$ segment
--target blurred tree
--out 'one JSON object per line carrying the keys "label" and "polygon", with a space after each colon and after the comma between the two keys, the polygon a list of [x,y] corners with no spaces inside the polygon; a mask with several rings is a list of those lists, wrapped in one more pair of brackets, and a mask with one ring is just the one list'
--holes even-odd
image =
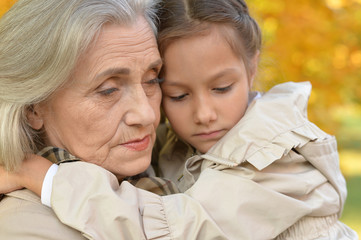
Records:
{"label": "blurred tree", "polygon": [[11,6],[17,1],[15,0],[0,0],[0,17],[11,8]]}
{"label": "blurred tree", "polygon": [[[309,118],[324,130],[345,140],[350,139],[354,147],[361,147],[361,80],[361,0],[323,0],[319,1],[309,0],[294,1],[278,0],[270,1],[254,0],[247,1],[253,14],[260,24],[264,35],[264,45],[258,78],[259,85],[266,90],[276,83],[288,81],[311,81],[313,88],[309,108]],[[354,133],[346,138],[342,136],[346,133]]]}

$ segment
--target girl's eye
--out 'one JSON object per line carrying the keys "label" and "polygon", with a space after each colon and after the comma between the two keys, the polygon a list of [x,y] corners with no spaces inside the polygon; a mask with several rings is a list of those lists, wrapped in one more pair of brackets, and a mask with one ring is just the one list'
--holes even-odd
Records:
{"label": "girl's eye", "polygon": [[181,94],[183,95],[173,96],[168,97],[173,101],[181,101],[185,99],[185,97],[189,94]]}
{"label": "girl's eye", "polygon": [[108,96],[117,91],[119,91],[119,89],[117,88],[107,88],[109,89],[102,90],[97,93],[99,93],[104,96]]}
{"label": "girl's eye", "polygon": [[231,90],[232,89],[232,85],[230,85],[225,87],[219,88],[213,88],[213,90],[214,90],[221,93],[227,92]]}

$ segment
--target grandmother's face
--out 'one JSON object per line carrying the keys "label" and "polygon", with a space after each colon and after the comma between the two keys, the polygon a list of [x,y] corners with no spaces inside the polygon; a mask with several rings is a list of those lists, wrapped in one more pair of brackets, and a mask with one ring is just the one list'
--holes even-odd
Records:
{"label": "grandmother's face", "polygon": [[97,164],[107,169],[120,177],[135,175],[145,170],[150,164],[151,154],[156,135],[155,130],[159,122],[161,94],[157,76],[161,67],[161,59],[158,52],[156,40],[151,28],[144,19],[140,19],[137,23],[129,27],[114,25],[106,25],[93,46],[82,57],[77,64],[75,72],[67,85],[61,89],[48,101],[37,107],[36,111],[41,120],[46,132],[48,144],[62,148],[85,161]]}

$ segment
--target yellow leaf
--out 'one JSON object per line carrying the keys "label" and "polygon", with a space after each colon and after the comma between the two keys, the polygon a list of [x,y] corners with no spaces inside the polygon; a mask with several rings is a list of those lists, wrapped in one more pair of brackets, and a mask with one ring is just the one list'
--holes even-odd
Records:
{"label": "yellow leaf", "polygon": [[2,15],[4,14],[10,9],[17,0],[0,0],[0,17],[4,16]]}

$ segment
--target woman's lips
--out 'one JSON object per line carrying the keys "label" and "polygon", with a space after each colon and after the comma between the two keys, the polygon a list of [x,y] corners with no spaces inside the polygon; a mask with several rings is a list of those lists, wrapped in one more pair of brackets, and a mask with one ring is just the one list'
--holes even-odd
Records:
{"label": "woman's lips", "polygon": [[147,136],[141,139],[138,139],[134,140],[121,144],[121,146],[125,147],[131,150],[138,151],[142,151],[148,148],[148,147],[150,143],[150,135],[147,135]]}

